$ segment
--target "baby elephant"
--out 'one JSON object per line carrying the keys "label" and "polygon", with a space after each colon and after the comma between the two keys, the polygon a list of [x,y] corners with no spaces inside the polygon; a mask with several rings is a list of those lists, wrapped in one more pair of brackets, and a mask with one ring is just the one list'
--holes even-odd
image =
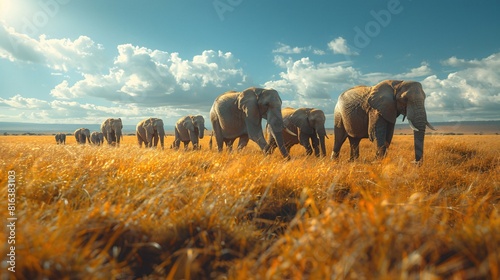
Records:
{"label": "baby elephant", "polygon": [[180,146],[180,142],[184,142],[184,148],[187,149],[190,141],[193,145],[193,149],[199,149],[200,147],[198,140],[203,138],[205,129],[203,116],[199,115],[194,116],[191,115],[180,118],[177,122],[175,128],[175,138],[171,148],[178,149]]}
{"label": "baby elephant", "polygon": [[99,146],[102,144],[103,144],[104,138],[103,133],[95,131],[91,133],[91,137],[90,139],[92,144]]}
{"label": "baby elephant", "polygon": [[66,138],[66,134],[62,133],[57,133],[55,136],[56,143],[59,144],[63,144],[64,146]]}
{"label": "baby elephant", "polygon": [[[285,127],[283,131],[283,137],[286,149],[289,151],[292,146],[299,144],[303,146],[306,151],[306,155],[311,155],[313,152],[316,157],[320,156],[325,157],[326,155],[325,138],[328,138],[326,133],[325,124],[325,115],[323,111],[315,108],[300,108],[296,109],[288,107],[281,110]],[[271,138],[270,143],[271,149],[274,150],[277,145],[273,138]],[[270,133],[269,128],[267,128],[269,133]]]}

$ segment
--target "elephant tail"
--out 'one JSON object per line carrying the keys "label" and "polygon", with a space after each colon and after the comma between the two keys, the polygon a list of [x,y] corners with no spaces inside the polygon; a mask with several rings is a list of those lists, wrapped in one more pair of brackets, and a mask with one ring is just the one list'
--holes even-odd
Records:
{"label": "elephant tail", "polygon": [[213,136],[214,132],[212,131],[210,137],[209,144],[209,148],[211,151],[213,144]]}

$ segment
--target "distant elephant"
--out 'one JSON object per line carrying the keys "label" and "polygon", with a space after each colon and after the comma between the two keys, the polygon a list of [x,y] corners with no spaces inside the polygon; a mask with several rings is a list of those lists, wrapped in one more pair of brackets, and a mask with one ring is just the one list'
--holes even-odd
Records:
{"label": "distant elephant", "polygon": [[90,138],[90,133],[89,129],[85,128],[80,128],[75,131],[74,134],[76,141],[79,144],[85,144],[87,141],[89,144],[91,143]]}
{"label": "distant elephant", "polygon": [[66,134],[62,133],[57,133],[55,136],[56,143],[59,144],[63,144],[64,146],[66,138]]}
{"label": "distant elephant", "polygon": [[216,139],[218,150],[222,151],[224,142],[233,141],[237,138],[240,138],[239,147],[245,147],[249,139],[257,143],[262,151],[267,155],[270,151],[270,147],[266,141],[262,129],[262,118],[266,119],[270,127],[271,134],[278,146],[283,157],[289,158],[289,153],[285,147],[282,132],[284,127],[281,109],[282,101],[277,91],[273,89],[265,89],[252,87],[241,92],[231,91],[224,93],[215,99],[210,112],[210,117]]}
{"label": "distant elephant", "polygon": [[[322,157],[326,156],[325,137],[328,138],[326,133],[325,124],[326,117],[322,110],[311,108],[302,108],[296,109],[288,107],[282,110],[283,121],[285,126],[288,130],[283,129],[283,134],[285,146],[289,152],[292,146],[300,143],[306,150],[306,155],[311,155],[314,148],[314,153],[318,158],[321,154]],[[273,150],[276,146],[275,140],[271,138],[269,143]],[[290,134],[288,131],[292,131],[295,135]],[[269,127],[267,127],[270,134]]]}
{"label": "distant elephant", "polygon": [[143,120],[137,124],[136,129],[136,134],[139,146],[142,147],[142,143],[144,143],[146,147],[157,147],[158,143],[158,140],[160,140],[161,148],[164,149],[164,141],[165,135],[164,124],[162,119],[154,118],[149,118],[144,120]]}
{"label": "distant elephant", "polygon": [[123,127],[121,118],[116,119],[110,118],[106,120],[101,124],[101,133],[102,131],[104,137],[107,141],[109,145],[114,145],[119,146],[121,138],[122,140],[123,138],[122,131]]}
{"label": "distant elephant", "polygon": [[90,137],[92,145],[93,144],[99,146],[103,144],[104,140],[104,138],[103,133],[95,131],[91,133],[91,137]]}
{"label": "distant elephant", "polygon": [[173,143],[172,148],[178,149],[180,146],[180,142],[183,142],[185,150],[186,149],[191,141],[194,150],[201,148],[200,147],[198,139],[202,139],[204,136],[204,132],[205,128],[203,116],[199,115],[194,116],[191,115],[180,118],[175,125],[175,138]]}
{"label": "distant elephant", "polygon": [[384,157],[393,137],[396,118],[401,114],[408,119],[410,126],[414,131],[415,162],[420,162],[423,156],[424,140],[426,126],[434,130],[427,120],[424,102],[426,96],[420,83],[412,81],[386,80],[374,86],[357,86],[346,91],[339,96],[334,113],[334,129],[335,137],[332,158],[338,158],[341,147],[348,137],[351,146],[350,159],[353,160],[359,157],[359,143],[362,138],[368,138],[377,143],[377,158]]}

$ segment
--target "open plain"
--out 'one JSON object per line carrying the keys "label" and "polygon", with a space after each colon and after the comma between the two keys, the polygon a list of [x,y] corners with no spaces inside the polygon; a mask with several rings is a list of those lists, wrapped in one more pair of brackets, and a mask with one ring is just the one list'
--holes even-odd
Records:
{"label": "open plain", "polygon": [[[426,136],[424,162],[420,167],[413,164],[413,136],[396,135],[385,159],[375,160],[375,146],[367,140],[361,141],[360,160],[348,163],[348,142],[343,146],[339,161],[330,160],[333,138],[327,141],[328,158],[305,157],[303,147],[294,146],[291,151],[292,160],[286,161],[277,153],[264,157],[253,143],[241,152],[221,153],[208,149],[208,136],[201,140],[202,149],[197,151],[172,150],[168,148],[174,137],[167,137],[165,150],[139,149],[134,136],[126,136],[120,147],[77,145],[70,135],[65,145],[56,145],[53,136],[0,136],[0,183],[7,199],[8,175],[15,174],[15,208],[12,216],[5,200],[0,216],[3,222],[15,216],[15,244],[2,243],[2,272],[6,274],[11,246],[15,247],[15,274],[18,279],[126,279],[130,278],[197,279],[470,279],[500,279],[500,135]],[[4,228],[1,240],[7,240],[12,233]]]}

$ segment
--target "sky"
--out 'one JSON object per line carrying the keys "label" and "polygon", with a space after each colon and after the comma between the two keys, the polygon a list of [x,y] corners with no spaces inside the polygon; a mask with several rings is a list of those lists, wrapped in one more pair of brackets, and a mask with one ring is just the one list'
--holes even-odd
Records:
{"label": "sky", "polygon": [[421,82],[426,93],[426,105],[429,122],[458,121],[500,120],[500,0],[471,1],[467,0],[418,1],[406,0],[299,1],[295,0],[167,0],[160,1],[44,0],[0,0],[0,122],[99,124],[108,117],[120,117],[125,124],[134,124],[147,117],[161,117],[166,125],[173,125],[181,116],[202,114],[210,128],[209,111],[215,98],[229,89],[240,91],[252,86],[277,89],[283,101],[283,107],[315,107],[323,110],[328,118],[326,127],[333,127],[333,111],[339,94],[355,85],[373,85],[385,79],[413,80]]}

